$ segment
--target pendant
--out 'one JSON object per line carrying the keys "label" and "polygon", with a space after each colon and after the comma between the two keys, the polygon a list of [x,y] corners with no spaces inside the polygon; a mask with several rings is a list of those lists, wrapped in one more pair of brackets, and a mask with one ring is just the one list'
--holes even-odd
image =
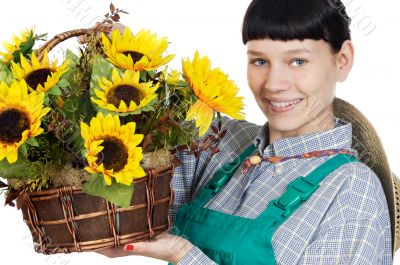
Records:
{"label": "pendant", "polygon": [[261,164],[262,158],[260,156],[256,155],[255,155],[253,156],[252,156],[249,158],[250,164],[255,165],[259,164],[260,162]]}

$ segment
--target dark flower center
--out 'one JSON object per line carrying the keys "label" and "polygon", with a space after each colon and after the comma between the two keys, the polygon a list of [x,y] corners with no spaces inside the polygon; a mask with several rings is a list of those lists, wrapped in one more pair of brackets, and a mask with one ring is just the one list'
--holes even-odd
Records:
{"label": "dark flower center", "polygon": [[142,93],[138,89],[133,86],[127,85],[122,85],[115,87],[108,92],[107,95],[107,102],[114,105],[117,109],[119,106],[121,101],[124,101],[127,106],[129,106],[131,101],[133,101],[138,105],[139,105],[142,98],[143,98]]}
{"label": "dark flower center", "polygon": [[141,59],[144,55],[144,54],[134,51],[126,51],[121,53],[124,54],[126,56],[130,55],[134,63],[135,63]]}
{"label": "dark flower center", "polygon": [[109,170],[113,169],[116,173],[117,172],[123,169],[128,162],[128,151],[122,141],[117,138],[113,137],[109,137],[103,140],[105,141],[100,145],[104,147],[102,151],[99,153],[99,157],[104,166],[105,169]]}
{"label": "dark flower center", "polygon": [[44,85],[47,80],[48,76],[49,76],[53,73],[52,72],[50,69],[42,68],[44,69],[39,69],[31,72],[25,79],[28,85],[32,88],[36,90],[36,89],[39,84],[43,86],[44,88]]}
{"label": "dark flower center", "polygon": [[16,109],[8,109],[0,113],[0,142],[7,144],[11,144],[18,143],[22,138],[22,133],[30,128],[30,123],[28,118],[26,114]]}

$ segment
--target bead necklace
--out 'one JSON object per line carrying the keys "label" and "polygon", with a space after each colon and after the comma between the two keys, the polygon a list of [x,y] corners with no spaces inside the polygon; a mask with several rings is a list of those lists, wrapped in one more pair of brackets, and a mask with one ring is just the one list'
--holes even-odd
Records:
{"label": "bead necklace", "polygon": [[259,164],[263,161],[269,162],[272,163],[277,163],[285,161],[290,159],[301,158],[312,158],[316,157],[327,156],[335,154],[347,154],[355,156],[356,155],[352,152],[348,150],[344,149],[327,149],[329,150],[324,150],[314,151],[297,155],[291,156],[286,156],[288,157],[282,156],[263,157],[260,155],[254,155],[244,160],[243,165],[244,163],[244,168],[242,169],[242,173],[246,173],[249,169],[251,167]]}

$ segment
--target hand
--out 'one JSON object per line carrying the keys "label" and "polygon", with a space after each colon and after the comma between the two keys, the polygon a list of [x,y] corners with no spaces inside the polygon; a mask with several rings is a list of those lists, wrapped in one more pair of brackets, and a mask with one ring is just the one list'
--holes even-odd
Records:
{"label": "hand", "polygon": [[131,243],[132,244],[127,244],[123,247],[109,248],[110,249],[99,250],[95,251],[98,253],[106,256],[112,258],[131,255],[140,255],[158,259],[170,262],[174,264],[178,263],[192,248],[194,246],[190,242],[184,238],[166,233],[163,233],[153,238],[148,241]]}

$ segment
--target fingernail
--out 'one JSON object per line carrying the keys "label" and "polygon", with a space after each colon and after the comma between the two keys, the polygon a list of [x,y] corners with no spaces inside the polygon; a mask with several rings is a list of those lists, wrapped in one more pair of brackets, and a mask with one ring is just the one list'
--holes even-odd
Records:
{"label": "fingernail", "polygon": [[125,245],[125,251],[133,251],[134,249],[134,245],[130,244],[126,244],[128,245]]}

